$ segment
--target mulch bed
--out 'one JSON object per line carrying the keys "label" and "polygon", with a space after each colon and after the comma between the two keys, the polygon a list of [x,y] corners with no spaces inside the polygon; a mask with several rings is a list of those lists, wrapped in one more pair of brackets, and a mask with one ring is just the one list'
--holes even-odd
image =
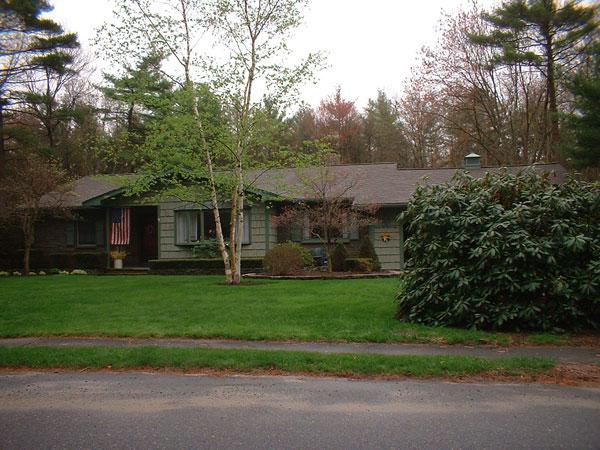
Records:
{"label": "mulch bed", "polygon": [[254,279],[273,279],[296,280],[312,280],[335,279],[360,279],[397,277],[403,272],[397,271],[388,271],[382,272],[362,273],[340,272],[324,272],[308,271],[285,275],[271,275],[263,273],[254,273],[244,274],[242,277]]}

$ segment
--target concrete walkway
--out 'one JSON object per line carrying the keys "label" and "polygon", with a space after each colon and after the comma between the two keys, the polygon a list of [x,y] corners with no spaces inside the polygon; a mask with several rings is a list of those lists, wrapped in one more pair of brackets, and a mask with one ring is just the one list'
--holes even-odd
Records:
{"label": "concrete walkway", "polygon": [[408,344],[364,343],[334,343],[243,341],[211,339],[191,339],[169,338],[165,339],[103,338],[27,337],[29,338],[0,339],[0,347],[33,346],[67,346],[78,347],[109,346],[128,347],[157,346],[173,348],[204,348],[302,351],[324,353],[350,353],[396,355],[433,355],[442,356],[446,355],[488,358],[519,357],[544,357],[551,358],[560,363],[600,364],[600,347],[513,347],[509,348],[484,346]]}

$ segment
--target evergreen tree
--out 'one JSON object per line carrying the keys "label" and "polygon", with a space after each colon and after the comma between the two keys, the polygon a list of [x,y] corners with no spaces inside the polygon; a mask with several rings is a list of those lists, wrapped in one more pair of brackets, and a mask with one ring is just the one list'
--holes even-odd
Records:
{"label": "evergreen tree", "polygon": [[397,108],[384,92],[380,90],[376,99],[369,99],[365,112],[364,127],[364,133],[370,162],[397,162],[405,166],[409,166],[409,161],[406,152],[407,144],[403,132]]}
{"label": "evergreen tree", "polygon": [[[23,132],[34,133],[37,137],[39,151],[46,152],[55,157],[59,157],[61,140],[64,135],[64,130],[78,115],[79,102],[72,98],[74,90],[85,92],[89,86],[79,82],[79,77],[89,64],[78,50],[71,50],[64,53],[68,57],[61,66],[43,65],[24,74],[23,78],[24,82],[20,91],[13,94],[20,112],[30,117],[34,122],[29,126],[25,126]],[[69,164],[65,163],[64,168],[69,170]]]}
{"label": "evergreen tree", "polygon": [[107,85],[100,89],[106,98],[114,101],[115,107],[113,112],[115,120],[123,124],[131,139],[135,140],[136,135],[143,135],[144,121],[149,118],[159,109],[167,103],[169,95],[173,87],[172,83],[165,77],[161,70],[162,56],[156,52],[143,57],[135,67],[125,67],[125,73],[120,77],[109,74],[103,75]]}
{"label": "evergreen tree", "polygon": [[373,270],[378,271],[382,268],[378,257],[372,242],[368,234],[366,234],[360,239],[359,250],[359,258],[367,258],[372,260],[373,264]]}
{"label": "evergreen tree", "polygon": [[528,64],[540,70],[546,80],[546,93],[545,106],[550,122],[549,139],[546,145],[546,157],[552,157],[560,138],[558,109],[558,82],[561,75],[568,73],[580,63],[582,53],[593,37],[593,33],[598,28],[597,15],[597,6],[584,4],[578,0],[567,0],[563,2],[556,0],[511,0],[489,14],[484,14],[484,19],[494,28],[491,33],[483,35],[472,35],[471,39],[476,43],[498,49],[496,63],[509,65]]}
{"label": "evergreen tree", "polygon": [[600,167],[600,43],[596,43],[590,49],[590,65],[577,73],[569,82],[568,86],[575,99],[575,113],[567,116],[567,123],[574,139],[572,144],[566,146],[566,152],[572,159],[573,165],[578,168]]}
{"label": "evergreen tree", "polygon": [[250,136],[252,143],[249,149],[248,156],[248,161],[250,165],[268,165],[275,161],[281,162],[280,155],[284,152],[289,150],[291,142],[290,127],[284,111],[274,102],[270,98],[265,98],[252,112],[252,120],[255,125]]}
{"label": "evergreen tree", "polygon": [[60,25],[50,19],[42,18],[42,14],[52,10],[50,3],[45,0],[15,0],[11,1],[3,0],[0,5],[0,156],[6,152],[6,141],[10,136],[6,121],[6,115],[11,113],[11,105],[14,100],[15,92],[19,91],[25,81],[24,75],[36,70],[50,70],[59,72],[72,62],[73,57],[70,51],[80,46],[74,33],[65,33]]}
{"label": "evergreen tree", "polygon": [[141,166],[145,159],[145,142],[149,135],[162,126],[155,122],[160,122],[162,117],[179,113],[178,101],[173,90],[173,84],[164,74],[161,67],[163,58],[159,53],[152,53],[141,56],[136,65],[127,65],[124,69],[122,75],[104,74],[105,85],[99,88],[107,102],[104,109],[107,121],[112,124],[111,129],[111,135],[105,144],[104,159],[109,171],[116,173],[123,172],[130,172]]}

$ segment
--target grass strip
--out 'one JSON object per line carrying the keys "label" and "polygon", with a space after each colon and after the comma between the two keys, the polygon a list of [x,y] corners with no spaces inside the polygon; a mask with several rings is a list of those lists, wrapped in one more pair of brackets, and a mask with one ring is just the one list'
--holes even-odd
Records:
{"label": "grass strip", "polygon": [[266,281],[262,284],[232,287],[223,285],[223,276],[88,276],[0,277],[0,337],[51,336],[185,337],[254,340],[339,341],[362,342],[405,342],[508,345],[515,342],[550,345],[570,344],[569,336],[548,334],[530,335],[515,335],[454,328],[434,327],[402,322],[394,319],[397,308],[396,296],[400,280],[391,278],[366,280]]}
{"label": "grass strip", "polygon": [[203,369],[230,370],[244,372],[276,370],[285,373],[304,373],[341,376],[403,376],[426,377],[452,377],[489,374],[506,375],[519,375],[544,372],[554,366],[554,361],[546,358],[510,358],[489,359],[460,356],[420,356],[408,355],[398,356],[354,354],[325,354],[310,352],[223,349],[142,347],[132,348],[106,347],[26,347],[0,348],[0,367],[11,368],[25,367],[32,368],[100,369],[110,367],[114,369],[138,369],[142,368],[188,370]]}

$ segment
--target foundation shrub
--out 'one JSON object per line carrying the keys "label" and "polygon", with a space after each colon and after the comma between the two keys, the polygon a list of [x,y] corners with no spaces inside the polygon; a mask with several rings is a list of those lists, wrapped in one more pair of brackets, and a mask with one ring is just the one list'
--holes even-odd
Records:
{"label": "foundation shrub", "polygon": [[[274,275],[285,275],[292,274],[301,270],[309,264],[312,264],[312,255],[298,244],[289,242],[276,245],[266,253],[263,264],[265,272]],[[309,255],[307,258],[306,251]]]}

